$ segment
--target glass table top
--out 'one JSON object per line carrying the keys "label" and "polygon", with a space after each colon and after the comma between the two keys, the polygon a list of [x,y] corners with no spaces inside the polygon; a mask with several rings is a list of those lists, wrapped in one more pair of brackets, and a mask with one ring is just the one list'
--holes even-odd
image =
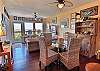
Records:
{"label": "glass table top", "polygon": [[52,50],[58,53],[64,52],[67,51],[66,48],[59,48],[55,47],[50,50]]}

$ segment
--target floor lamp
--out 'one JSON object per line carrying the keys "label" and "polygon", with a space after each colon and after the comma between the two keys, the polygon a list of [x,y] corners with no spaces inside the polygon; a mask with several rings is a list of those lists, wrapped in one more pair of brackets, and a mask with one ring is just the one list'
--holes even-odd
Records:
{"label": "floor lamp", "polygon": [[[0,25],[0,37],[5,36],[5,33],[1,24]],[[0,39],[0,52],[3,52],[3,50],[1,38]]]}

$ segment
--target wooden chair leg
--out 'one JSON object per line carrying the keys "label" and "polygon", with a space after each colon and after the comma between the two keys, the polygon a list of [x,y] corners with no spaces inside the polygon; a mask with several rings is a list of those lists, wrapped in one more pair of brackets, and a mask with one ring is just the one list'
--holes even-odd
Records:
{"label": "wooden chair leg", "polygon": [[39,67],[41,71],[41,61],[39,61]]}
{"label": "wooden chair leg", "polygon": [[80,71],[80,67],[78,66],[74,68],[68,71]]}
{"label": "wooden chair leg", "polygon": [[57,63],[57,68],[60,69],[60,60],[58,58]]}
{"label": "wooden chair leg", "polygon": [[48,71],[48,67],[46,65],[45,70],[46,71]]}
{"label": "wooden chair leg", "polygon": [[78,65],[77,67],[77,71],[80,71],[80,67]]}

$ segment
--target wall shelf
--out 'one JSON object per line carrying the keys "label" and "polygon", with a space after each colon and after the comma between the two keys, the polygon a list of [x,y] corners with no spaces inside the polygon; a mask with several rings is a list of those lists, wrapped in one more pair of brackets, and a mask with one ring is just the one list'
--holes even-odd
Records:
{"label": "wall shelf", "polygon": [[75,28],[95,28],[92,26],[78,26]]}

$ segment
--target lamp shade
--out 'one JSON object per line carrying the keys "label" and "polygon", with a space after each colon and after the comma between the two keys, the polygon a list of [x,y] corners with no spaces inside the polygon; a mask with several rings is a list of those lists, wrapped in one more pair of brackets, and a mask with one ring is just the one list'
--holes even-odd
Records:
{"label": "lamp shade", "polygon": [[0,36],[5,36],[5,32],[4,31],[1,24],[0,25]]}

